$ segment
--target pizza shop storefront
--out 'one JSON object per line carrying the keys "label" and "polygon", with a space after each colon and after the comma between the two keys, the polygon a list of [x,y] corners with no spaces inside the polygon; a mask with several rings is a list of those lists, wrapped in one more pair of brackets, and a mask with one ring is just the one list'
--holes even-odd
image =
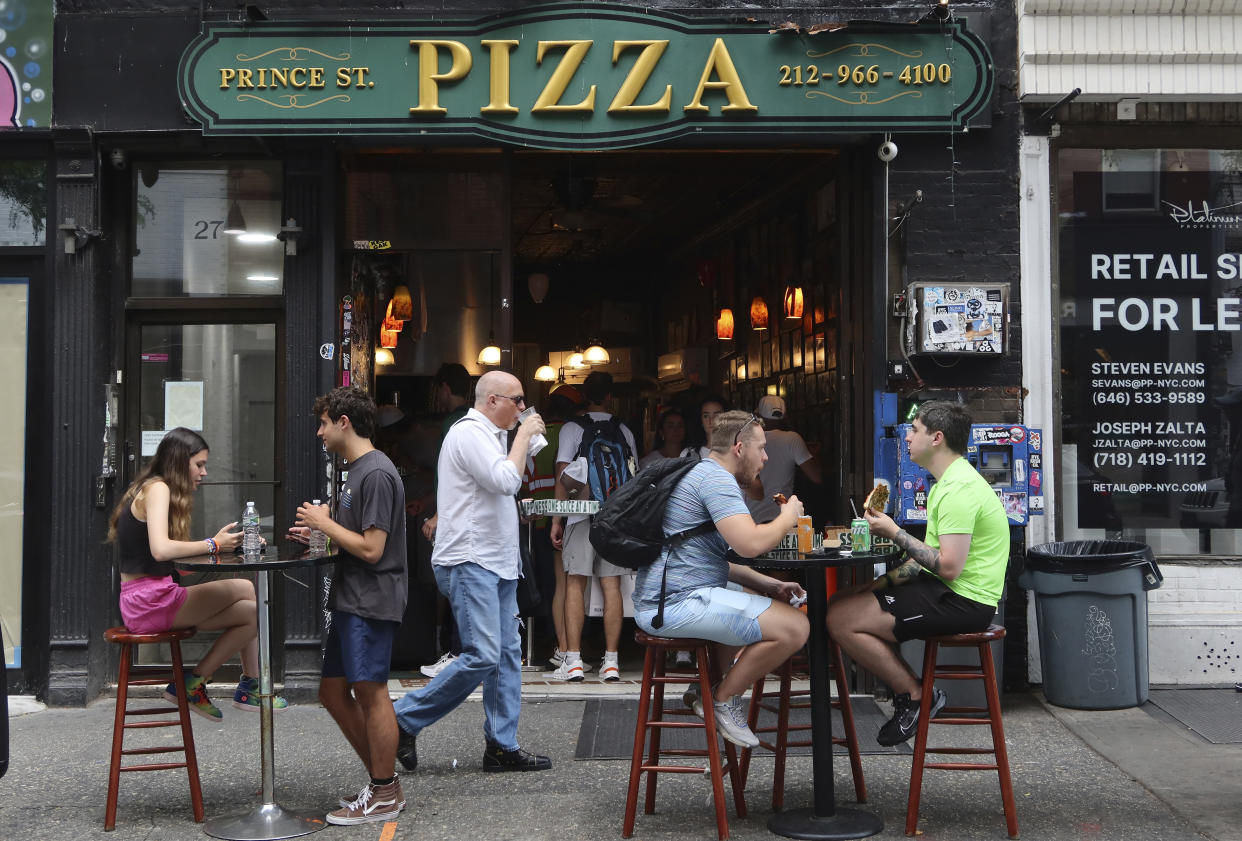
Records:
{"label": "pizza shop storefront", "polygon": [[[614,374],[617,406],[646,453],[663,410],[681,408],[696,435],[699,401],[710,392],[748,410],[766,393],[784,396],[795,429],[818,450],[825,482],[805,490],[818,526],[840,522],[873,479],[878,396],[888,392],[904,402],[958,394],[1006,424],[1020,421],[1014,334],[1002,356],[907,374],[893,298],[913,279],[966,280],[984,270],[999,280],[1015,272],[1016,228],[997,208],[1012,169],[1012,124],[998,122],[992,53],[1011,59],[1012,12],[1001,9],[922,20],[925,7],[894,2],[885,23],[786,27],[725,14],[688,16],[628,6],[537,5],[497,15],[324,23],[271,14],[261,23],[168,14],[119,18],[59,15],[56,40],[66,45],[89,27],[107,44],[146,44],[128,55],[108,110],[96,69],[103,57],[58,50],[58,73],[79,83],[58,90],[56,154],[60,203],[99,223],[99,240],[57,258],[59,295],[72,286],[84,305],[62,319],[88,429],[53,428],[52,436],[111,437],[103,472],[94,448],[76,466],[101,487],[96,507],[68,514],[82,552],[54,559],[41,580],[55,606],[86,590],[113,595],[84,613],[54,612],[45,686],[51,703],[84,703],[110,682],[112,664],[99,632],[115,620],[112,550],[99,544],[109,509],[168,427],[193,425],[211,443],[212,473],[196,500],[196,525],[230,522],[245,500],[255,499],[270,535],[282,535],[298,502],[331,497],[336,471],[318,447],[309,408],[314,396],[344,382],[367,387],[395,420],[383,444],[406,473],[412,516],[429,499],[439,417],[430,382],[442,362],[461,362],[476,377],[489,368],[483,349],[494,346],[538,406],[560,381],[577,383],[592,369]],[[288,696],[314,692],[318,671],[322,583],[304,578],[279,586],[277,668]],[[430,549],[410,527],[411,601],[393,666],[407,669],[437,659],[434,585],[425,564]],[[609,361],[575,369],[572,354],[597,344]],[[996,241],[978,249],[977,226],[993,221]]]}

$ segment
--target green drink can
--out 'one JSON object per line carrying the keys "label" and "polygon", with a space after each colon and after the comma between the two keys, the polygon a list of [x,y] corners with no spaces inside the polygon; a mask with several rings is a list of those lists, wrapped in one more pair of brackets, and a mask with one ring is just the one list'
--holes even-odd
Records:
{"label": "green drink can", "polygon": [[871,545],[871,538],[868,520],[861,518],[856,518],[852,521],[851,528],[851,548],[853,552],[865,553],[870,551]]}

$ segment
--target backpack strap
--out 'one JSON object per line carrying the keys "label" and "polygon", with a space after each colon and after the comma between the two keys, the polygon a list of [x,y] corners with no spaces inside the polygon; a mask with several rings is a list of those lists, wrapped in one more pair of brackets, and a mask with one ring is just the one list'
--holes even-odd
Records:
{"label": "backpack strap", "polygon": [[[699,525],[666,537],[663,543],[667,546],[681,543],[692,537],[714,531],[716,527],[714,521],[706,521]],[[657,612],[652,621],[652,627],[657,630],[663,626],[664,620],[668,558],[666,557],[662,573],[661,586]]]}

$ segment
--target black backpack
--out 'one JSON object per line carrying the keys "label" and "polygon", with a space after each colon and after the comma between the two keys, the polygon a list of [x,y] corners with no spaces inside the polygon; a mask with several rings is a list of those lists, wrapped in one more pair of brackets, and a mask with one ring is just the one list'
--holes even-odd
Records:
{"label": "black backpack", "polygon": [[[592,545],[602,558],[613,564],[634,569],[644,568],[658,560],[664,547],[715,530],[715,522],[709,521],[670,536],[664,536],[663,524],[666,507],[675,487],[700,460],[695,456],[663,460],[645,468],[615,491],[601,506],[591,524],[589,538]],[[663,623],[664,593],[667,565],[662,578],[659,608],[651,626],[658,629]]]}

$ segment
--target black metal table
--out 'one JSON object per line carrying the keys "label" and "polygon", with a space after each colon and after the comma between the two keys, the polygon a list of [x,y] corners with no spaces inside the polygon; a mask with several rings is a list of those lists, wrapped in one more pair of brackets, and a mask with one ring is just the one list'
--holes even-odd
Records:
{"label": "black metal table", "polygon": [[[869,811],[853,808],[836,808],[831,720],[830,638],[826,622],[828,596],[826,582],[821,570],[887,562],[896,556],[895,552],[845,554],[840,549],[827,549],[805,554],[796,550],[774,550],[749,561],[741,560],[756,567],[806,571],[807,612],[811,627],[808,644],[811,696],[812,750],[814,807],[777,812],[768,821],[768,829],[779,836],[800,839],[857,839],[879,834],[883,829],[883,819]],[[839,691],[848,692],[848,687],[840,687]]]}
{"label": "black metal table", "polygon": [[257,557],[247,558],[240,554],[210,554],[174,560],[174,565],[178,570],[203,573],[256,572],[257,623],[258,634],[262,801],[256,808],[248,812],[207,821],[203,831],[212,837],[236,841],[274,841],[306,835],[324,828],[326,824],[322,813],[304,814],[285,809],[274,798],[273,721],[271,667],[270,578],[272,571],[307,567],[336,562],[336,552],[312,553],[305,545],[291,544],[280,548],[269,546]]}

